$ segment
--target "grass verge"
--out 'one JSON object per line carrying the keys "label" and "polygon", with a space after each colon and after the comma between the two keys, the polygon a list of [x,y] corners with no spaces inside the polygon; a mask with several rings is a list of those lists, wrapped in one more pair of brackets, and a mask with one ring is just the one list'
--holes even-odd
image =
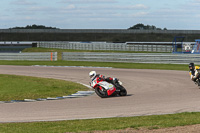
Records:
{"label": "grass verge", "polygon": [[88,88],[82,85],[75,83],[67,81],[61,80],[52,79],[42,78],[33,77],[25,76],[5,75],[0,75],[0,101],[20,100],[29,99],[45,98],[50,97],[55,97],[69,95],[81,90],[88,90]]}
{"label": "grass verge", "polygon": [[81,120],[79,120],[59,121],[55,122],[44,122],[22,123],[8,123],[0,124],[0,132],[13,133],[13,132],[18,133],[30,133],[34,132],[35,133],[39,132],[46,133],[54,133],[75,132],[89,131],[102,130],[114,130],[130,128],[138,129],[141,128],[154,129],[171,127],[180,126],[199,124],[200,124],[200,113],[196,113],[192,112],[194,113],[184,113],[165,115],[142,116],[136,117],[114,118],[95,119]]}
{"label": "grass verge", "polygon": [[179,70],[188,71],[188,65],[182,64],[153,64],[135,63],[127,63],[109,62],[105,62],[107,63],[101,62],[91,62],[83,61],[85,62],[77,61],[54,61],[56,62],[48,61],[6,61],[0,60],[0,64],[3,65],[23,65],[27,66],[36,65],[41,65],[58,66],[83,66],[100,67],[110,67],[117,68],[134,69],[152,69],[169,70]]}

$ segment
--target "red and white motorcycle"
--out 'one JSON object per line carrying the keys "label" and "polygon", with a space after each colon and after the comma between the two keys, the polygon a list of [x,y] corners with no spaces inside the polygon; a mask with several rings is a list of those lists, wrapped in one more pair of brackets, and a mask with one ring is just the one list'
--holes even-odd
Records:
{"label": "red and white motorcycle", "polygon": [[127,94],[127,93],[126,89],[122,86],[122,82],[121,82],[117,79],[113,80],[113,83],[108,83],[107,81],[103,80],[100,78],[95,78],[90,84],[90,85],[95,91],[95,92],[99,97],[104,98],[112,96],[116,96],[117,95],[122,96],[126,96]]}

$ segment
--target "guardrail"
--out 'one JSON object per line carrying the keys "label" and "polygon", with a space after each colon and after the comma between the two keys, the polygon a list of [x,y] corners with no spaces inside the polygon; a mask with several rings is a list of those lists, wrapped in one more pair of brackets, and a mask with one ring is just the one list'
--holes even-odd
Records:
{"label": "guardrail", "polygon": [[196,64],[200,64],[200,55],[196,54],[171,54],[153,53],[154,54],[146,53],[147,54],[143,53],[102,53],[84,52],[64,52],[62,55],[62,60],[79,61],[86,61],[105,62],[121,62],[140,63],[153,63],[172,64],[187,64],[191,62],[193,62]]}
{"label": "guardrail", "polygon": [[99,42],[79,42],[38,42],[38,47],[51,48],[65,49],[82,50],[105,50],[110,51],[108,50],[115,51],[139,51],[156,52],[172,52],[172,45],[160,45],[156,44],[154,45],[152,44],[148,45],[146,44],[140,45],[136,43],[136,44],[117,43],[113,43]]}
{"label": "guardrail", "polygon": [[27,60],[42,61],[57,61],[57,52],[32,52],[30,53],[26,52],[24,53],[0,53],[0,60]]}

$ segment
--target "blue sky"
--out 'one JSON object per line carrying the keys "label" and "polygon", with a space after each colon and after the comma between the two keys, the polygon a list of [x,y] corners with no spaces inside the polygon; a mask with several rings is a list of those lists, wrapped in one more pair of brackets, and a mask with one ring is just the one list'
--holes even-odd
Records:
{"label": "blue sky", "polygon": [[34,0],[1,0],[0,7],[0,29],[3,29],[18,26],[23,26],[35,24],[55,27],[63,29],[126,29],[136,24],[141,23],[147,25],[153,25],[159,28],[175,29],[180,30],[200,30],[200,21],[199,23],[200,15],[200,0],[166,0],[168,1],[160,0],[50,0],[42,0],[38,1]]}

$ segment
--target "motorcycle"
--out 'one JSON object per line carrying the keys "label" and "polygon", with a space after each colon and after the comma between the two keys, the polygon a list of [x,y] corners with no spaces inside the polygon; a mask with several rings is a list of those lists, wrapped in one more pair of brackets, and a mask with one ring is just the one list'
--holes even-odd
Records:
{"label": "motorcycle", "polygon": [[200,90],[200,69],[197,69],[198,74],[197,78],[195,82],[196,86],[197,84]]}
{"label": "motorcycle", "polygon": [[106,81],[99,78],[95,78],[90,84],[90,86],[94,89],[96,94],[100,97],[102,98],[106,98],[112,96],[126,96],[127,94],[127,90],[122,86],[122,82],[117,79],[113,80],[112,83],[110,83]]}

